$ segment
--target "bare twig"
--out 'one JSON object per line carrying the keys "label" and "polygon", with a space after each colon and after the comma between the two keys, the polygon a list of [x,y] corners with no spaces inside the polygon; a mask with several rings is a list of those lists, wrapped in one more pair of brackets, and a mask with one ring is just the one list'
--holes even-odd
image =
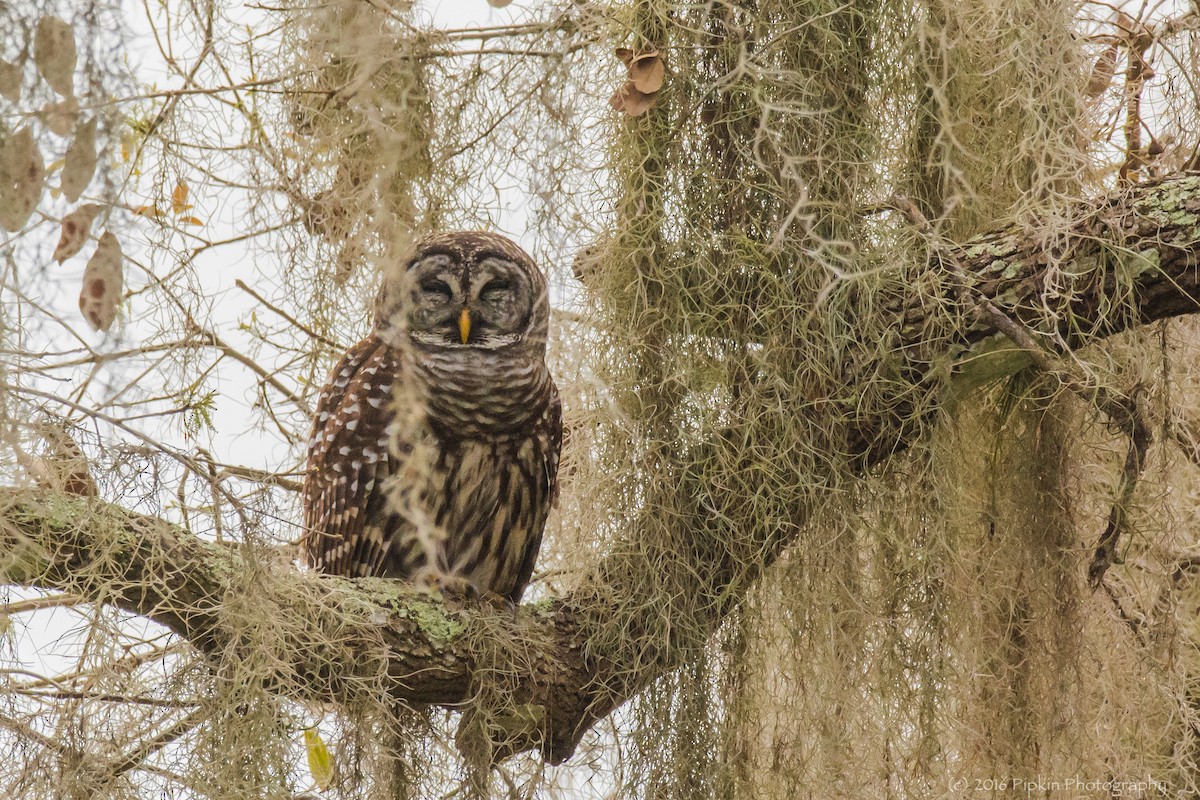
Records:
{"label": "bare twig", "polygon": [[197,709],[186,715],[175,723],[139,745],[123,758],[103,770],[103,774],[110,780],[138,766],[156,752],[185,735],[207,719],[209,712],[205,709]]}
{"label": "bare twig", "polygon": [[302,474],[293,472],[289,473],[272,472],[238,465],[219,465],[220,469],[216,476],[219,480],[228,477],[238,477],[271,486],[277,486],[288,491],[299,492],[302,488],[302,483],[286,476]]}
{"label": "bare twig", "polygon": [[1129,614],[1125,608],[1119,596],[1116,586],[1111,582],[1102,582],[1101,586],[1109,598],[1118,616],[1129,629],[1141,645],[1146,645],[1143,620]]}
{"label": "bare twig", "polygon": [[270,310],[280,316],[313,339],[334,350],[343,350],[343,346],[305,325],[284,310],[271,303],[267,299],[244,283],[240,278],[235,281],[235,286],[248,294]]}
{"label": "bare twig", "polygon": [[227,356],[246,367],[259,376],[263,383],[269,385],[291,402],[303,413],[307,416],[311,416],[311,407],[306,401],[280,382],[277,378],[252,359],[242,353],[230,345],[215,333],[200,326],[195,321],[190,321],[193,331],[205,341],[218,349]]}
{"label": "bare twig", "polygon": [[1136,398],[1131,401],[1135,407],[1131,415],[1133,428],[1130,434],[1130,445],[1122,470],[1117,496],[1111,508],[1108,522],[1105,530],[1098,539],[1093,557],[1088,568],[1088,578],[1093,588],[1099,584],[1108,568],[1114,563],[1116,546],[1121,534],[1126,531],[1128,524],[1128,509],[1138,482],[1144,470],[1146,454],[1152,438],[1150,427],[1146,423],[1143,415],[1136,410]]}
{"label": "bare twig", "polygon": [[12,615],[50,608],[75,606],[89,601],[85,598],[76,595],[66,594],[55,594],[42,597],[31,598],[0,605],[0,615]]}

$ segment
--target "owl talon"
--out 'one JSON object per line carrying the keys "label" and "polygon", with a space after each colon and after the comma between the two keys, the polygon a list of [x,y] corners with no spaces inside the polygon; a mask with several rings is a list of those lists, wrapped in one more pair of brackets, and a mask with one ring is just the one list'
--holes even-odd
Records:
{"label": "owl talon", "polygon": [[472,601],[482,601],[501,611],[515,612],[515,606],[508,598],[486,589],[482,589],[463,576],[453,575],[432,575],[425,580],[436,585],[436,589],[448,594],[460,596]]}
{"label": "owl talon", "polygon": [[461,576],[445,574],[429,570],[419,573],[415,580],[416,584],[425,591],[431,594],[436,593],[472,597],[473,588],[467,579]]}
{"label": "owl talon", "polygon": [[516,607],[508,598],[491,591],[484,591],[478,595],[481,599],[500,611],[504,611],[515,615]]}

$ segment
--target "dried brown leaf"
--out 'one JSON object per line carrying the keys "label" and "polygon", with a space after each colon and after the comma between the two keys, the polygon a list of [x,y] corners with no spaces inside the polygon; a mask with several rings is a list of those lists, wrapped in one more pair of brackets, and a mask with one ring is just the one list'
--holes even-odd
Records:
{"label": "dried brown leaf", "polygon": [[630,67],[633,60],[637,55],[636,51],[629,48],[618,48],[613,52],[626,68]]}
{"label": "dried brown leaf", "polygon": [[65,163],[60,185],[64,196],[73,203],[77,200],[91,181],[97,165],[97,157],[95,139],[97,123],[95,117],[77,126],[75,137],[65,155]]}
{"label": "dried brown leaf", "polygon": [[187,204],[189,193],[189,189],[187,185],[183,180],[178,180],[172,192],[171,196],[172,212],[179,214],[192,207]]}
{"label": "dried brown leaf", "polygon": [[1108,88],[1115,73],[1119,47],[1114,43],[1101,53],[1093,65],[1085,92],[1089,98],[1096,98],[1103,94]]}
{"label": "dried brown leaf", "polygon": [[495,8],[503,8],[509,5],[513,0],[487,0],[489,6]]}
{"label": "dried brown leaf", "polygon": [[135,208],[132,213],[141,216],[152,219],[157,219],[163,217],[163,212],[155,205],[143,205]]}
{"label": "dried brown leaf", "polygon": [[648,94],[660,90],[665,80],[665,67],[657,50],[635,56],[628,66],[630,80],[638,91]]}
{"label": "dried brown leaf", "polygon": [[625,85],[610,97],[609,103],[612,108],[617,111],[633,117],[639,116],[654,106],[657,101],[657,95],[642,92],[638,90],[632,81],[627,81]]}
{"label": "dried brown leaf", "polygon": [[104,206],[99,204],[84,204],[69,214],[63,219],[60,238],[51,258],[60,264],[80,251],[90,236],[90,230],[93,222]]}
{"label": "dried brown leaf", "polygon": [[74,96],[73,81],[77,55],[73,32],[70,24],[56,17],[45,16],[38,20],[34,43],[34,60],[39,72],[55,92],[64,97]]}
{"label": "dried brown leaf", "polygon": [[1116,23],[1118,34],[1126,38],[1130,37],[1140,28],[1140,23],[1135,19],[1123,11],[1118,11]]}
{"label": "dried brown leaf", "polygon": [[1124,43],[1137,53],[1144,53],[1154,42],[1154,32],[1140,20],[1136,19],[1122,11],[1118,15],[1117,23],[1118,33],[1123,39]]}
{"label": "dried brown leaf", "polygon": [[101,236],[96,250],[85,268],[79,300],[79,307],[88,323],[97,331],[106,331],[113,323],[122,292],[122,253],[118,238],[112,233],[107,231]]}
{"label": "dried brown leaf", "polygon": [[35,459],[27,466],[32,476],[40,486],[56,491],[79,496],[93,497],[98,495],[98,489],[90,471],[86,455],[64,425],[60,423],[45,423],[37,426],[45,440],[45,453],[40,457]]}
{"label": "dried brown leaf", "polygon": [[582,283],[587,283],[599,266],[609,254],[609,242],[604,238],[583,247],[576,254],[572,263],[572,270],[574,277]]}
{"label": "dried brown leaf", "polygon": [[15,104],[19,102],[21,94],[22,69],[20,63],[12,63],[0,59],[0,95]]}
{"label": "dried brown leaf", "polygon": [[45,168],[31,129],[27,126],[7,138],[0,147],[0,227],[14,233],[23,227],[39,203],[44,187]]}

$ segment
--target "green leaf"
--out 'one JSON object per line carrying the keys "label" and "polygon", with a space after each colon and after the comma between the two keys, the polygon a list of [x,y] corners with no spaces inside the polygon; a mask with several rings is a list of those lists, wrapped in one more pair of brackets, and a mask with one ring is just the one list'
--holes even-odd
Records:
{"label": "green leaf", "polygon": [[997,334],[961,356],[956,363],[957,373],[953,378],[949,387],[948,402],[954,403],[965,399],[981,389],[991,386],[1018,373],[1032,363],[1031,357],[1011,344],[1008,340]]}

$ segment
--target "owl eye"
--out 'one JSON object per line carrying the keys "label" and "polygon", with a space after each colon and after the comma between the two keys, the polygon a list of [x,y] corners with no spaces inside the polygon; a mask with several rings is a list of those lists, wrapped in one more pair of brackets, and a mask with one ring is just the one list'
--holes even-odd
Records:
{"label": "owl eye", "polygon": [[430,295],[440,300],[449,301],[453,295],[451,288],[446,282],[436,279],[426,279],[420,283],[420,288],[423,293]]}
{"label": "owl eye", "polygon": [[493,279],[484,286],[480,293],[480,299],[487,301],[494,300],[511,289],[511,284],[508,280],[502,279]]}

